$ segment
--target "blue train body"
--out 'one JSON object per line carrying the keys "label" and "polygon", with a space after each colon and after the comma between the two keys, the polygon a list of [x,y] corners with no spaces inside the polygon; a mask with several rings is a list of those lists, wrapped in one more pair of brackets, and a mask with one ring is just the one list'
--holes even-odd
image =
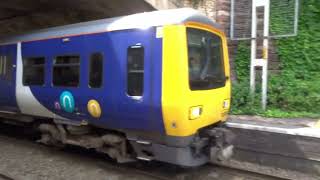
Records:
{"label": "blue train body", "polygon": [[[94,148],[115,158],[119,161],[126,161],[133,155],[128,155],[128,139],[133,149],[136,158],[146,160],[154,159],[186,166],[193,166],[200,165],[208,161],[208,155],[197,152],[195,156],[194,148],[205,148],[194,146],[195,140],[206,141],[195,134],[181,137],[168,135],[163,107],[163,43],[161,26],[190,21],[196,21],[214,26],[212,22],[192,9],[183,9],[164,12],[166,20],[153,19],[149,22],[143,23],[141,17],[152,16],[160,18],[162,13],[148,13],[121,18],[110,19],[44,30],[34,33],[9,38],[3,41],[0,47],[0,116],[28,122],[42,122],[38,129],[43,133],[41,142],[48,144],[58,141],[67,144],[79,145],[88,148]],[[128,95],[128,51],[137,47],[143,48],[144,69],[143,82],[143,96]],[[76,60],[72,65],[79,68],[79,78],[76,85],[68,86],[55,85],[55,67],[62,67],[58,59],[63,56],[74,56],[79,57],[79,64]],[[90,60],[93,53],[99,53],[102,57],[102,77],[101,84],[98,88],[90,87],[91,65]],[[25,76],[40,67],[44,69],[38,71],[44,78],[30,84],[25,84]],[[33,69],[27,69],[26,59],[31,59],[40,57],[44,59],[34,59]],[[196,131],[207,124],[203,124],[198,127],[194,127]],[[226,117],[212,121],[211,125]],[[171,18],[176,14],[178,18]],[[100,130],[107,130],[103,134]],[[89,136],[90,132],[95,135]],[[71,68],[65,72],[72,71]],[[62,57],[61,62],[65,61]]]}
{"label": "blue train body", "polygon": [[[161,92],[152,90],[161,90],[161,57],[161,42],[152,36],[156,28],[146,30],[129,30],[71,37],[69,42],[65,43],[60,40],[62,38],[22,43],[22,57],[37,57],[42,56],[49,60],[45,63],[46,69],[45,76],[46,78],[44,86],[30,86],[31,92],[40,103],[48,109],[52,110],[53,113],[71,120],[82,121],[84,120],[97,125],[108,128],[118,128],[139,129],[149,131],[159,131],[163,132],[163,125],[159,119],[161,116]],[[137,101],[127,95],[126,78],[127,48],[138,43],[144,44],[145,52],[145,73],[147,78],[145,84],[143,101]],[[69,55],[80,54],[80,80],[79,87],[58,87],[52,86],[52,60],[58,55]],[[90,88],[88,84],[89,70],[89,59],[91,54],[97,52],[102,52],[104,56],[104,65],[103,84],[101,88]],[[75,113],[68,113],[61,109],[55,108],[55,102],[59,102],[60,95],[65,91],[69,91],[73,95],[75,103]],[[87,106],[87,101],[94,99],[101,103],[102,110],[102,114],[100,118],[94,118],[88,113]],[[152,79],[149,77],[159,77]],[[156,46],[153,51],[153,46]]]}

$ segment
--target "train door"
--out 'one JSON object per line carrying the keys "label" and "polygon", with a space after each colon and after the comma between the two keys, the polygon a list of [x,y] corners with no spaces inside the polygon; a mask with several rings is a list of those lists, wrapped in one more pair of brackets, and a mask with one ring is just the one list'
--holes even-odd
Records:
{"label": "train door", "polygon": [[15,84],[16,80],[15,76],[16,58],[16,49],[15,45],[8,45],[0,47],[0,111],[5,112],[16,112],[17,110],[16,100],[15,93]]}
{"label": "train door", "polygon": [[113,39],[117,41],[116,46],[120,48],[115,47],[118,62],[120,62],[121,82],[119,77],[113,80],[116,81],[120,91],[118,92],[113,92],[116,94],[117,102],[120,102],[117,107],[117,117],[121,117],[117,122],[122,127],[126,126],[126,128],[141,129],[149,130],[158,128],[158,124],[156,122],[156,117],[152,117],[153,109],[152,110],[153,102],[153,98],[154,94],[152,93],[153,89],[152,82],[152,56],[153,46],[152,42],[155,32],[153,28],[148,29],[138,29],[114,33]]}

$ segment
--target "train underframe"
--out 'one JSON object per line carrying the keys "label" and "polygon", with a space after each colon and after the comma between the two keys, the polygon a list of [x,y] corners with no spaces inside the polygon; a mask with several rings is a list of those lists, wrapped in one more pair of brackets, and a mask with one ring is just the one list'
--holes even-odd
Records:
{"label": "train underframe", "polygon": [[88,149],[94,149],[98,152],[107,154],[110,157],[120,163],[132,162],[137,160],[150,161],[155,160],[186,167],[200,166],[210,161],[223,161],[229,159],[233,153],[233,147],[232,142],[235,136],[228,129],[223,126],[223,123],[216,125],[200,129],[198,133],[194,135],[186,137],[172,137],[138,131],[131,131],[119,129],[115,130],[107,130],[82,123],[78,124],[70,123],[62,121],[50,119],[35,119],[35,117],[11,115],[0,115],[5,120],[2,122],[18,125],[32,124],[35,130],[41,133],[41,137],[37,142],[52,146],[62,147],[68,145],[79,146]]}

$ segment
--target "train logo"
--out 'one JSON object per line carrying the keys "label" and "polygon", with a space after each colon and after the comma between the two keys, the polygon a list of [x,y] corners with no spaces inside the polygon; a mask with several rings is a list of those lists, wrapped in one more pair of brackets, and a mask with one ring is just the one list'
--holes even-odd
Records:
{"label": "train logo", "polygon": [[62,109],[67,112],[71,113],[73,112],[75,108],[75,104],[73,95],[68,91],[64,91],[60,96],[60,104]]}
{"label": "train logo", "polygon": [[88,111],[92,117],[96,118],[100,118],[101,114],[101,108],[99,103],[95,100],[90,100],[87,105]]}
{"label": "train logo", "polygon": [[55,109],[60,110],[61,110],[61,107],[59,102],[57,101],[54,103]]}

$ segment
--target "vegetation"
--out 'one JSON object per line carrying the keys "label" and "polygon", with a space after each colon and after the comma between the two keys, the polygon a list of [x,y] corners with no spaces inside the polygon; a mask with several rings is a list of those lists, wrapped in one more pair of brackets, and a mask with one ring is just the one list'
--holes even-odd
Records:
{"label": "vegetation", "polygon": [[[266,112],[261,110],[259,94],[255,94],[256,97],[249,97],[249,68],[250,50],[248,42],[239,42],[238,49],[235,60],[235,69],[237,76],[237,82],[233,83],[232,100],[232,114],[253,114],[272,117],[305,117],[320,118],[320,27],[320,4],[318,0],[302,0],[301,3],[299,19],[299,29],[298,36],[294,37],[280,39],[276,40],[276,47],[280,62],[280,74],[273,74],[269,75],[268,90],[268,103]],[[271,17],[271,32],[281,28],[285,17]]]}

